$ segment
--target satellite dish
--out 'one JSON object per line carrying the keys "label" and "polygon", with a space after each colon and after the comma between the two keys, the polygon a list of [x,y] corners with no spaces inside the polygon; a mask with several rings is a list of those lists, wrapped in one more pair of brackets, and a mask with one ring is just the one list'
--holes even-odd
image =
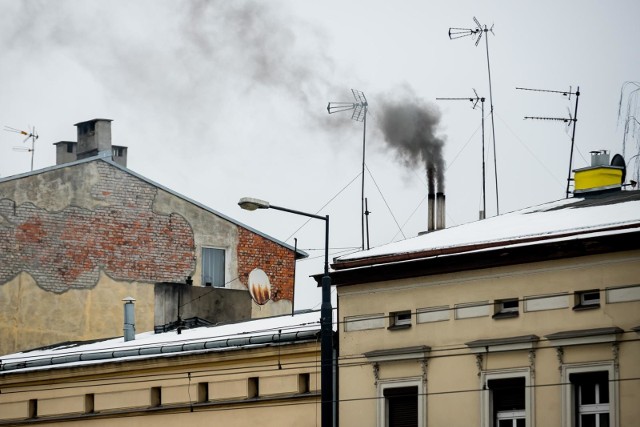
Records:
{"label": "satellite dish", "polygon": [[624,158],[619,154],[615,154],[617,155],[614,155],[611,161],[611,166],[621,167],[622,169],[622,179],[621,183],[625,183],[626,173],[626,164]]}

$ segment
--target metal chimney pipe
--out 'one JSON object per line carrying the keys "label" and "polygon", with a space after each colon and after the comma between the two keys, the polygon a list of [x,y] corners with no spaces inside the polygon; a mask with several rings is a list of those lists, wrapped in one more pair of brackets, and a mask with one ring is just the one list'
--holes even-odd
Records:
{"label": "metal chimney pipe", "polygon": [[126,297],[121,301],[125,302],[124,307],[124,338],[125,342],[130,341],[135,339],[135,316],[134,305],[135,299],[131,297]]}
{"label": "metal chimney pipe", "polygon": [[445,228],[445,194],[439,191],[436,195],[437,202],[436,206],[437,210],[436,223],[436,230],[440,230]]}
{"label": "metal chimney pipe", "polygon": [[429,193],[428,196],[428,227],[427,231],[430,232],[435,230],[435,194],[433,193]]}

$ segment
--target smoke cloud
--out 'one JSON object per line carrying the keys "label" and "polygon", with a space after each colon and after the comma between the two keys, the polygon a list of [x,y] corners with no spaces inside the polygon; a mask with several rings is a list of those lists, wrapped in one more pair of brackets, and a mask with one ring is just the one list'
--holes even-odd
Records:
{"label": "smoke cloud", "polygon": [[442,151],[446,138],[436,135],[441,115],[436,107],[412,96],[407,95],[400,98],[385,97],[379,105],[378,116],[378,125],[388,146],[394,150],[397,157],[405,166],[410,167],[424,166],[427,176],[429,192],[444,192],[444,163]]}

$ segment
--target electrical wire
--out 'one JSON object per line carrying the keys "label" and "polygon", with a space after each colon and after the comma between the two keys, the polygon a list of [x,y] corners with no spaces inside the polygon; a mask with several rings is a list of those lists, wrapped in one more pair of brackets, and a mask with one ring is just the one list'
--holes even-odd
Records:
{"label": "electrical wire", "polygon": [[406,237],[403,232],[395,216],[382,192],[368,166],[365,165],[366,169],[370,176],[375,186],[383,200],[396,225],[402,234],[405,239],[406,239]]}

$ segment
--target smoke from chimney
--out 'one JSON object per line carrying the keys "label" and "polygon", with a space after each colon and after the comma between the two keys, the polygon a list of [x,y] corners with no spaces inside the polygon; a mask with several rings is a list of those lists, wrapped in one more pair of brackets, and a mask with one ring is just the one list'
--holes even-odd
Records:
{"label": "smoke from chimney", "polygon": [[422,165],[426,171],[429,194],[437,192],[444,193],[444,162],[442,154],[442,149],[445,141],[444,137],[435,135],[440,121],[440,112],[436,107],[414,97],[405,97],[401,99],[384,99],[380,104],[380,115],[379,126],[389,147],[393,148],[398,158],[408,167],[414,167]]}

